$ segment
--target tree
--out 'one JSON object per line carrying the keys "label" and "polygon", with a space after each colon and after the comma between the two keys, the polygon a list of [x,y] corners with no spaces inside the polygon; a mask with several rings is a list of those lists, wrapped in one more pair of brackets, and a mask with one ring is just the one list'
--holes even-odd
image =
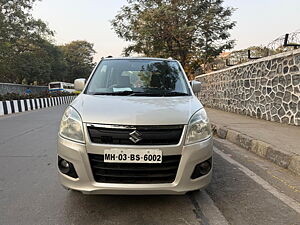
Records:
{"label": "tree", "polygon": [[47,26],[43,21],[34,19],[30,13],[32,9],[33,5],[36,0],[0,0],[0,35],[2,41],[5,40],[11,43],[17,43],[18,40],[24,38],[28,39],[33,40],[39,39],[41,37],[45,37],[49,35],[53,36],[53,31],[49,30]]}
{"label": "tree", "polygon": [[201,66],[205,67],[210,62],[218,55],[225,50],[233,47],[234,41],[228,40],[230,36],[228,31],[234,27],[235,23],[230,21],[233,10],[232,8],[222,6],[224,0],[128,0],[128,5],[122,7],[121,11],[117,14],[112,22],[112,26],[118,36],[133,44],[124,49],[124,54],[128,55],[134,52],[153,57],[162,57],[166,58],[171,57],[178,59],[188,71],[192,72]]}
{"label": "tree", "polygon": [[15,81],[19,83],[25,80],[29,83],[36,81],[41,84],[47,84],[51,81],[63,81],[66,79],[67,67],[67,63],[65,62],[63,53],[59,47],[54,45],[46,40],[41,40],[38,42],[34,44],[36,45],[31,45],[29,50],[21,53],[16,56],[16,65],[14,65],[15,69],[16,76]]}
{"label": "tree", "polygon": [[27,63],[34,59],[32,58],[36,43],[40,42],[49,37],[53,36],[53,32],[49,30],[47,26],[43,21],[34,19],[30,13],[32,9],[33,5],[36,0],[0,0],[0,81],[11,82],[20,82],[17,72],[23,70],[18,66],[23,66],[17,61],[21,59],[27,58]]}
{"label": "tree", "polygon": [[23,83],[31,83],[46,84],[52,81],[66,81],[71,82],[78,77],[87,77],[91,71],[94,65],[92,61],[94,52],[93,44],[83,41],[75,41],[63,46],[57,46],[53,44],[51,40],[54,34],[43,21],[34,19],[31,14],[32,7],[36,0],[0,0],[0,82]]}
{"label": "tree", "polygon": [[90,74],[92,70],[95,65],[93,62],[93,56],[96,52],[93,48],[93,44],[90,43],[86,41],[74,41],[70,43],[63,46],[61,46],[61,48],[64,54],[65,60],[67,64],[68,73],[66,79],[66,81],[71,82],[78,78],[87,78]]}

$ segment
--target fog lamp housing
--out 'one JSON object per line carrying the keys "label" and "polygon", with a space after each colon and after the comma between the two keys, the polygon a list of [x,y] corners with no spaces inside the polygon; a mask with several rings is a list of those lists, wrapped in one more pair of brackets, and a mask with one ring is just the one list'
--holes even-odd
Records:
{"label": "fog lamp housing", "polygon": [[59,156],[58,157],[58,167],[60,171],[60,172],[73,178],[78,178],[78,176],[74,167],[72,163],[64,159]]}
{"label": "fog lamp housing", "polygon": [[212,158],[209,159],[196,165],[193,172],[191,176],[191,179],[195,179],[208,174],[211,170],[212,166]]}

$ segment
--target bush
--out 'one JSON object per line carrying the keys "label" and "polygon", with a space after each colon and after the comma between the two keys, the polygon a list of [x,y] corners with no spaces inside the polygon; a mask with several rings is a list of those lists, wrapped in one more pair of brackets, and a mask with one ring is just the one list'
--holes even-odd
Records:
{"label": "bush", "polygon": [[26,99],[43,98],[53,97],[66,96],[77,95],[73,93],[62,92],[52,93],[46,92],[42,92],[44,93],[34,94],[23,94],[9,93],[2,95],[0,95],[0,101],[17,100]]}

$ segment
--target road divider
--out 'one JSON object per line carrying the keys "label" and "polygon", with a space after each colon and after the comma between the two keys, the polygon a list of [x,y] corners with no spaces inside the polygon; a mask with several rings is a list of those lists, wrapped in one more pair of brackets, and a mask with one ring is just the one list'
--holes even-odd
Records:
{"label": "road divider", "polygon": [[6,101],[0,101],[0,116],[10,114],[22,112],[34,110],[42,108],[52,107],[53,106],[67,104],[71,103],[76,97],[77,96],[62,96],[60,97],[41,98],[31,99],[14,100]]}

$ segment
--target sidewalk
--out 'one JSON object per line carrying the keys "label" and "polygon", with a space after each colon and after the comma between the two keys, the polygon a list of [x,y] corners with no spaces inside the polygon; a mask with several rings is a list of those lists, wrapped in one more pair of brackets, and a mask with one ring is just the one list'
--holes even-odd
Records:
{"label": "sidewalk", "polygon": [[217,135],[221,138],[225,138],[229,141],[234,143],[267,159],[285,168],[287,168],[300,175],[300,127],[262,120],[249,117],[237,114],[209,108],[206,109],[211,122],[216,128]]}

